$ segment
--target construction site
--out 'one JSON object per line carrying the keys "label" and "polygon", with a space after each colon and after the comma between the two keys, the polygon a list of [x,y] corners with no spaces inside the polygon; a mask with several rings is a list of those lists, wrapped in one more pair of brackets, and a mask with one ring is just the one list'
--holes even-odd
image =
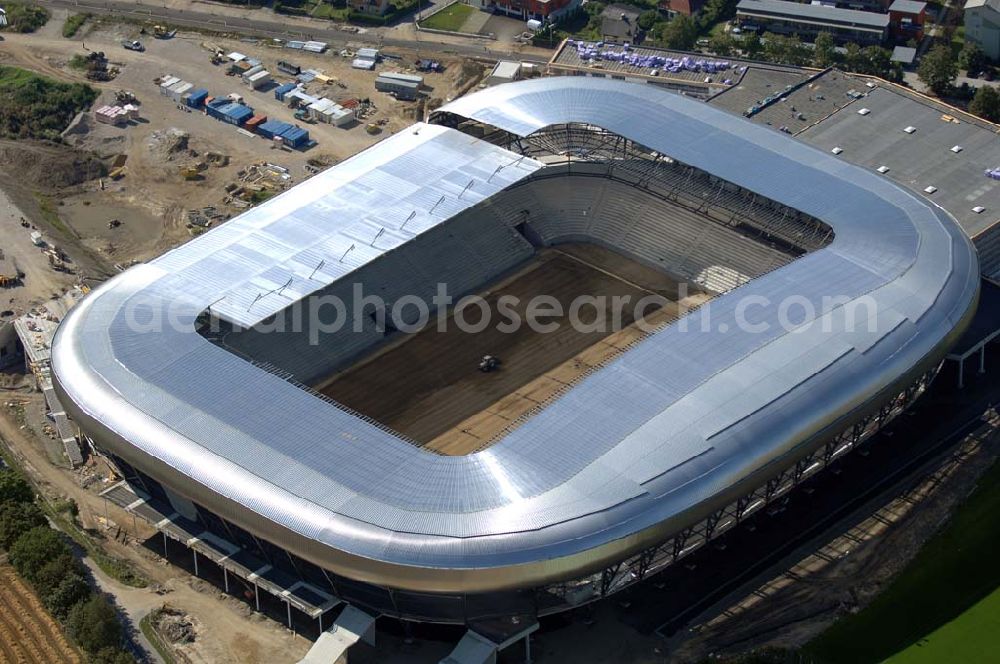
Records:
{"label": "construction site", "polygon": [[[146,582],[135,588],[88,557],[95,584],[115,596],[125,620],[136,629],[144,619],[170,656],[181,662],[295,662],[304,657],[330,622],[330,606],[318,600],[320,622],[299,611],[298,596],[252,573],[237,577],[212,539],[146,521],[121,471],[90,449],[52,387],[51,349],[55,330],[79,300],[110,277],[203,235],[422,120],[435,109],[480,86],[492,67],[457,55],[435,53],[432,67],[419,49],[373,48],[371,41],[341,46],[181,31],[165,25],[89,18],[73,40],[59,33],[70,12],[54,9],[52,21],[34,35],[4,33],[0,63],[96,88],[100,97],[64,130],[61,143],[0,138],[0,436],[17,464],[29,471],[47,502],[75,501],[79,526],[100,550]],[[516,334],[501,334],[494,326],[468,335],[453,326],[399,336],[304,381],[300,387],[333,401],[437,456],[461,457],[482,452],[685,311],[697,308],[758,274],[751,270],[727,272],[707,264],[690,273],[682,260],[666,272],[595,243],[545,246],[472,288],[494,312],[503,296],[526,302],[543,290],[563,306],[581,295],[658,297],[639,320],[624,314],[619,328],[580,333],[564,323],[554,334],[539,334],[524,325]],[[787,502],[747,518],[754,531],[706,548],[687,563],[612,601],[586,605],[544,620],[528,642],[538,660],[655,662],[694,661],[759,645],[800,645],[832,621],[871,600],[944,520],[998,453],[995,416],[925,476],[884,499],[873,515],[854,517],[811,550],[745,577],[739,589],[716,596],[711,577],[743,575],[772,545],[788,538],[773,518]],[[998,274],[997,190],[982,185],[981,170],[998,166],[994,131],[960,113],[831,70],[822,74],[746,61],[738,81],[722,94],[703,85],[709,105],[739,112],[783,87],[809,119],[778,117],[784,105],[772,103],[751,119],[803,132],[799,139],[909,184],[925,153],[960,164],[967,181],[934,174],[938,201],[978,240],[984,273]],[[445,662],[465,629],[397,621],[387,614],[378,618],[378,641],[352,648],[351,662]],[[11,599],[24,615],[4,614],[1,630],[26,637],[19,650],[0,649],[0,659],[73,662],[76,656],[38,604],[12,582]],[[852,465],[850,471],[826,488],[833,503],[882,480]],[[564,47],[553,55],[551,73],[596,73]],[[940,136],[916,158],[903,158],[901,141],[921,141],[938,124],[961,136]],[[689,91],[699,77],[663,75],[659,85]],[[872,133],[851,123],[880,121],[879,141],[892,145],[876,155]],[[769,246],[762,274],[794,259]],[[561,190],[511,214],[577,198]],[[664,627],[680,605],[702,608],[677,627]],[[941,420],[957,397],[942,388],[938,414]],[[787,509],[804,532],[812,519],[793,504]],[[522,661],[520,649],[501,651],[498,661]],[[852,104],[875,110],[869,117],[838,109]],[[918,432],[905,420],[896,426],[916,439]],[[155,647],[139,634],[137,644],[152,653]],[[815,502],[811,485],[798,504]],[[978,390],[990,378],[967,377]],[[599,202],[579,203],[585,217]],[[916,139],[898,128],[917,124]],[[689,293],[678,285],[701,278]],[[747,554],[725,557],[725,547]]]}
{"label": "construction site", "polygon": [[[452,455],[468,454],[487,447],[518,421],[526,418],[585,376],[677,316],[678,311],[694,308],[710,299],[709,292],[693,293],[678,301],[677,280],[597,245],[569,245],[541,252],[525,266],[479,293],[489,310],[496,313],[501,298],[515,303],[507,314],[524,320],[532,296],[542,293],[553,297],[564,314],[547,321],[559,327],[554,333],[539,333],[526,324],[515,333],[506,333],[494,322],[473,334],[451,321],[441,330],[431,326],[363,359],[319,386],[321,393],[381,422],[437,452]],[[582,295],[596,297],[595,303],[621,298],[630,305],[622,307],[617,321],[611,308],[589,310],[579,316],[589,331],[576,331],[567,316],[574,298]],[[484,315],[476,306],[458,313],[471,327],[478,327]],[[644,327],[634,320],[636,302],[653,295],[643,313]],[[471,370],[485,354],[497,359],[496,366]]]}

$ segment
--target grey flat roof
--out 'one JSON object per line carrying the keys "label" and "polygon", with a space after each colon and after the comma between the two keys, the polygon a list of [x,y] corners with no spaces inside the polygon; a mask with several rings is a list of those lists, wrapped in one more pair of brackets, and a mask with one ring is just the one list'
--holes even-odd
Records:
{"label": "grey flat roof", "polygon": [[[844,149],[839,158],[874,170],[884,165],[890,169],[886,176],[919,193],[929,185],[938,189],[928,199],[945,208],[958,220],[969,236],[973,237],[1000,220],[1000,182],[983,176],[985,170],[1000,165],[1000,134],[988,125],[895,90],[883,85],[869,91],[866,97],[850,104],[799,134],[798,138],[827,152],[835,147]],[[866,107],[872,112],[863,116],[854,111]],[[986,210],[978,214],[971,209],[977,206],[984,206]],[[909,126],[916,128],[912,134],[903,131]],[[951,152],[955,146],[961,147],[960,153]]]}
{"label": "grey flat roof", "polygon": [[926,8],[927,4],[926,2],[919,2],[915,0],[895,0],[889,7],[889,12],[897,12],[914,14],[918,14]]}
{"label": "grey flat roof", "polygon": [[737,6],[737,12],[752,15],[795,18],[832,24],[881,29],[887,28],[889,21],[889,15],[857,10],[843,9],[822,5],[815,5],[783,0],[740,0]]}
{"label": "grey flat roof", "polygon": [[916,57],[916,48],[901,46],[894,47],[892,52],[891,61],[898,62],[905,64],[912,64]]}
{"label": "grey flat roof", "polygon": [[[703,87],[714,93],[733,85],[752,72],[755,77],[770,77],[777,81],[791,82],[805,78],[801,68],[728,57],[712,57],[701,53],[681,51],[642,46],[626,46],[619,44],[607,44],[600,50],[610,55],[629,53],[641,58],[656,57],[678,61],[687,59],[691,62],[718,63],[726,62],[729,66],[724,70],[713,73],[693,69],[679,68],[675,72],[661,65],[647,64],[641,67],[624,60],[598,58],[592,61],[581,58],[580,50],[595,47],[596,42],[568,39],[549,61],[552,66],[591,72],[595,75],[607,75],[616,74],[649,76],[653,70],[657,70],[657,77],[651,80],[682,84],[690,83],[694,87]],[[708,84],[706,78],[712,80]]]}
{"label": "grey flat roof", "polygon": [[[497,86],[441,107],[439,114],[477,119],[523,137],[555,123],[594,124],[826,222],[835,232],[833,243],[712,300],[712,331],[675,322],[596,371],[487,450],[463,457],[435,456],[232,355],[196,333],[196,317],[243,278],[218,263],[217,246],[229,244],[247,223],[240,217],[151,262],[131,268],[100,286],[71,311],[58,330],[52,353],[54,385],[68,412],[101,444],[212,510],[320,566],[361,581],[430,592],[479,592],[536,585],[582,575],[691,523],[843,427],[872,407],[872,400],[893,395],[939,359],[971,317],[979,287],[978,264],[969,240],[942,208],[880,176],[762,126],[653,86],[590,78],[560,77]],[[406,171],[419,186],[466,153],[506,155],[493,163],[512,163],[514,155],[449,128],[419,124],[398,134],[401,148],[417,137],[439,136],[457,155],[426,139],[400,157],[419,158],[426,168]],[[295,233],[295,213],[312,199],[295,195],[306,183],[259,207],[256,218],[275,227],[274,243],[310,247],[313,235]],[[812,323],[788,329],[779,324],[783,302],[793,297],[813,304]],[[325,172],[329,180],[353,177],[355,166],[348,160]],[[753,330],[741,323],[743,298],[754,297]],[[372,215],[385,212],[376,190],[369,200]],[[151,330],[144,323],[169,314],[171,323]],[[388,140],[371,149],[378,153],[393,151]],[[876,305],[847,308],[862,297]],[[488,169],[476,175],[476,187],[490,176]],[[250,242],[235,241],[234,248],[253,250]]]}

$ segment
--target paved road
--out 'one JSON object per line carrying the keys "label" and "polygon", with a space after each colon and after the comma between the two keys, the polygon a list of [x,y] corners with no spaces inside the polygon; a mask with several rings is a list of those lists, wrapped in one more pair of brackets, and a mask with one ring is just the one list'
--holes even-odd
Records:
{"label": "paved road", "polygon": [[72,11],[145,20],[157,20],[182,27],[214,30],[283,39],[309,39],[328,42],[333,49],[339,49],[351,44],[363,43],[380,47],[412,49],[427,53],[451,54],[477,58],[492,55],[515,55],[519,60],[544,63],[544,58],[495,47],[500,45],[490,44],[488,53],[482,43],[444,43],[422,39],[404,39],[386,37],[384,33],[373,30],[358,34],[342,31],[327,23],[306,26],[298,23],[283,23],[272,14],[261,10],[261,18],[249,18],[215,14],[210,12],[184,9],[117,0],[37,0],[40,5]]}

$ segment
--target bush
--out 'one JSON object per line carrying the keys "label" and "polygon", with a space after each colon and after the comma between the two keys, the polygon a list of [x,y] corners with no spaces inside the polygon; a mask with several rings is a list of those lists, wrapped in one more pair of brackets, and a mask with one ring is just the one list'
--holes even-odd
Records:
{"label": "bush", "polygon": [[78,574],[74,573],[65,577],[47,594],[42,597],[42,601],[46,609],[56,618],[61,621],[65,621],[73,608],[89,599],[92,594],[91,588],[85,579]]}
{"label": "bush", "polygon": [[968,41],[959,54],[958,63],[960,68],[967,70],[971,75],[980,72],[989,65],[989,60],[983,50],[976,44]]}
{"label": "bush", "polygon": [[7,503],[31,503],[34,499],[34,493],[31,487],[23,477],[11,469],[2,469],[0,472],[0,505]]}
{"label": "bush", "polygon": [[99,653],[110,648],[119,648],[122,641],[123,631],[115,610],[102,595],[93,595],[86,601],[76,605],[69,613],[67,620],[67,629],[72,639],[82,648],[90,653]]}
{"label": "bush", "polygon": [[950,48],[942,43],[932,48],[923,58],[918,67],[918,78],[937,95],[946,94],[950,89],[958,73],[958,68],[957,64],[952,56]]}
{"label": "bush", "polygon": [[19,33],[26,33],[33,32],[44,25],[48,20],[50,15],[47,10],[36,5],[16,1],[5,3],[4,8],[6,10],[7,24],[6,28],[0,28]]}
{"label": "bush", "polygon": [[102,649],[96,653],[92,654],[89,660],[89,664],[135,664],[135,659],[129,653],[118,648],[109,648]]}
{"label": "bush", "polygon": [[84,13],[82,14],[74,14],[68,17],[62,28],[62,36],[66,38],[73,38],[75,35],[90,16],[89,14]]}
{"label": "bush", "polygon": [[45,526],[47,522],[43,513],[36,504],[29,502],[12,502],[0,504],[0,550],[9,550],[23,534],[39,526]]}
{"label": "bush", "polygon": [[977,89],[969,107],[970,112],[991,122],[1000,123],[1000,93],[993,86],[985,85]]}
{"label": "bush", "polygon": [[15,138],[38,138],[56,140],[78,112],[87,109],[97,97],[97,92],[88,85],[77,83],[70,84],[55,81],[30,72],[12,67],[0,66],[0,137]]}
{"label": "bush", "polygon": [[60,534],[46,526],[40,526],[32,529],[23,534],[12,546],[9,553],[10,561],[21,577],[36,585],[39,578],[39,572],[50,562],[62,556],[70,555],[70,550]]}
{"label": "bush", "polygon": [[67,551],[42,565],[35,573],[33,584],[40,595],[46,595],[54,591],[64,578],[75,575],[83,577],[83,569],[71,553]]}

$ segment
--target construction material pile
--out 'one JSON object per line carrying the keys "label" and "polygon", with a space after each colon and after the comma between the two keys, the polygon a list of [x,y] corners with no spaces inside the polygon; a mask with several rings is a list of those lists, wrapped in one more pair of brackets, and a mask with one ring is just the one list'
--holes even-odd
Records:
{"label": "construction material pile", "polygon": [[623,44],[620,48],[600,42],[594,43],[578,40],[572,42],[581,60],[592,63],[600,60],[621,63],[640,68],[658,69],[675,73],[683,71],[702,73],[718,73],[728,70],[732,65],[729,61],[687,57],[675,58],[661,55],[643,54],[633,50],[628,44]]}

